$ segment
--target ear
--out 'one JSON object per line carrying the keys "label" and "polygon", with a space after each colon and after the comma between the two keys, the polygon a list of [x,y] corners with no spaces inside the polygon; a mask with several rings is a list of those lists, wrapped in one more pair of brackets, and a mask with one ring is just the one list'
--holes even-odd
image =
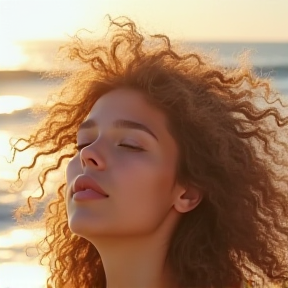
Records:
{"label": "ear", "polygon": [[203,198],[203,192],[198,188],[192,186],[188,188],[187,189],[183,188],[179,191],[177,196],[174,202],[174,208],[180,213],[185,213],[190,211],[196,208],[202,200]]}

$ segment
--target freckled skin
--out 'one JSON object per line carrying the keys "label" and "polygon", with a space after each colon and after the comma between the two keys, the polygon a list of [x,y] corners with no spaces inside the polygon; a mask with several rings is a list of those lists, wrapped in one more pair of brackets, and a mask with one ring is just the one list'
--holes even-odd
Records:
{"label": "freckled skin", "polygon": [[[178,155],[176,143],[167,130],[167,121],[164,114],[146,102],[142,93],[131,89],[117,89],[105,94],[95,103],[86,119],[92,119],[97,122],[97,126],[79,131],[77,138],[77,145],[90,144],[84,148],[69,162],[66,173],[68,188],[79,174],[87,174],[95,180],[110,197],[99,200],[83,202],[75,202],[67,195],[66,202],[69,225],[72,232],[88,239],[95,236],[127,236],[151,234],[168,219],[173,226],[179,217],[174,207],[174,203],[177,193],[181,187],[175,183],[176,164]],[[158,141],[146,132],[134,129],[120,128],[113,127],[113,122],[119,119],[127,119],[147,126],[157,136]],[[144,151],[121,146],[125,144],[141,147]],[[172,221],[168,216],[170,213],[174,217]]]}

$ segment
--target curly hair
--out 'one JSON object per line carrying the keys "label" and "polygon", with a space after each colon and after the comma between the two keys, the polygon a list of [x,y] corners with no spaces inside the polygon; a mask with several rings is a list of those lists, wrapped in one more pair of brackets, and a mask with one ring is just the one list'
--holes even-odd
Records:
{"label": "curly hair", "polygon": [[[87,115],[97,99],[107,92],[120,87],[130,87],[144,92],[148,101],[165,113],[169,123],[169,129],[179,148],[180,157],[177,169],[177,178],[180,183],[197,187],[203,192],[203,201],[193,210],[184,214],[172,237],[167,258],[181,286],[203,288],[242,287],[243,281],[281,284],[288,280],[287,257],[288,213],[287,182],[287,128],[288,118],[285,114],[285,103],[279,94],[272,89],[269,80],[257,76],[249,65],[239,63],[237,67],[225,67],[216,63],[203,52],[193,52],[172,45],[169,38],[164,35],[148,35],[139,31],[134,22],[125,17],[111,19],[107,34],[98,40],[75,36],[71,42],[59,50],[68,62],[73,64],[72,69],[62,70],[51,76],[60,75],[64,78],[54,104],[43,111],[47,114],[28,138],[20,138],[13,146],[14,154],[32,148],[36,148],[32,163],[18,170],[18,182],[23,171],[32,169],[41,157],[52,157],[56,163],[40,170],[38,180],[43,194],[39,197],[29,197],[26,206],[20,207],[15,214],[18,219],[34,213],[36,205],[46,194],[44,185],[47,181],[48,174],[65,168],[65,162],[76,154],[76,133],[80,124]],[[89,287],[106,288],[105,272],[98,251],[89,241],[72,233],[68,226],[64,197],[66,186],[65,181],[57,183],[53,199],[49,200],[41,220],[45,223],[46,235],[37,245],[42,262],[48,259],[51,274],[47,280],[47,287]],[[26,145],[23,149],[17,146],[24,141]]]}

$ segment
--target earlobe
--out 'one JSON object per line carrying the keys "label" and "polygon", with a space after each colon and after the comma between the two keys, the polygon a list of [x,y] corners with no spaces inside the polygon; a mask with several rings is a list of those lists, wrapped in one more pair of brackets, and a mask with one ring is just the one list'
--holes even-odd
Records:
{"label": "earlobe", "polygon": [[182,193],[178,195],[177,199],[175,201],[174,208],[180,213],[185,213],[190,211],[196,208],[202,200],[203,198],[203,192],[198,189],[194,187],[190,187],[190,188],[183,191],[182,189]]}

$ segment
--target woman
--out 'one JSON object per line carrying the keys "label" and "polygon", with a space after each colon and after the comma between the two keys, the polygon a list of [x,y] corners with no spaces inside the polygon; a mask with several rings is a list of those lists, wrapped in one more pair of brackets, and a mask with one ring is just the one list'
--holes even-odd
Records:
{"label": "woman", "polygon": [[[38,178],[45,196],[44,184],[50,171],[66,169],[66,179],[56,185],[55,198],[48,203],[45,215],[46,236],[38,247],[43,259],[48,259],[51,275],[47,281],[47,287],[163,288],[202,287],[243,287],[254,281],[263,287],[272,283],[283,284],[288,279],[287,262],[287,176],[287,151],[286,136],[288,118],[284,116],[282,100],[271,89],[266,80],[257,78],[247,66],[230,69],[216,65],[202,53],[184,53],[172,48],[169,38],[163,35],[144,37],[129,18],[120,18],[112,21],[106,38],[91,42],[78,38],[63,50],[67,58],[81,64],[68,72],[58,99],[36,131],[26,142],[26,148],[37,148],[37,153],[28,169],[33,168],[41,155],[55,156],[55,166],[46,167]],[[22,206],[16,216],[20,218],[28,213]],[[31,197],[27,201],[32,212],[36,200]],[[14,151],[21,151],[15,144]]]}

